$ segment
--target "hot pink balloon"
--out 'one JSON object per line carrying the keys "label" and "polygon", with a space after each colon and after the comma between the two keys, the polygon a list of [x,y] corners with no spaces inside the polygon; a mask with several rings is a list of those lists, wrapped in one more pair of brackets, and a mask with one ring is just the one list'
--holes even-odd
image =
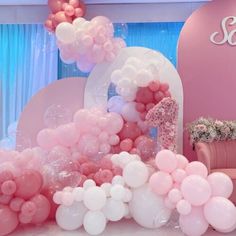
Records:
{"label": "hot pink balloon", "polygon": [[44,196],[40,194],[30,199],[36,205],[36,209],[37,209],[35,214],[34,215],[32,219],[32,223],[37,224],[42,223],[47,220],[48,217],[50,213],[50,204],[47,198]]}
{"label": "hot pink balloon", "polygon": [[183,181],[181,185],[181,191],[184,198],[186,200],[190,203],[195,206],[200,206],[204,204],[210,199],[211,193],[211,188],[208,182],[203,177],[196,175],[192,175],[187,177],[183,180]]}
{"label": "hot pink balloon", "polygon": [[204,178],[206,178],[208,176],[208,172],[207,168],[203,163],[196,161],[190,163],[186,166],[185,170],[188,176],[189,175],[198,175]]}
{"label": "hot pink balloon", "polygon": [[17,214],[11,210],[8,206],[0,205],[0,236],[3,236],[12,233],[17,227],[19,223],[17,216]]}
{"label": "hot pink balloon", "polygon": [[49,150],[55,146],[56,146],[58,142],[57,141],[56,134],[54,130],[50,129],[43,129],[45,130],[41,130],[38,134],[37,137],[37,141],[38,145],[47,150]]}
{"label": "hot pink balloon", "polygon": [[207,179],[211,187],[212,191],[212,196],[218,196],[228,198],[230,197],[233,191],[233,183],[230,177],[223,173],[219,172],[215,172],[215,173],[210,174]]}
{"label": "hot pink balloon", "polygon": [[156,159],[156,164],[158,168],[162,171],[164,171],[170,173],[176,169],[178,164],[177,159],[175,155],[172,151],[168,150],[163,150],[158,153],[157,152]]}
{"label": "hot pink balloon", "polygon": [[25,170],[22,175],[16,178],[15,181],[17,188],[15,195],[17,197],[23,198],[24,199],[28,199],[32,197],[40,191],[41,187],[42,187],[43,181],[42,177],[40,173],[34,170]]}
{"label": "hot pink balloon", "polygon": [[190,236],[200,236],[204,234],[207,230],[209,226],[208,222],[207,221],[204,216],[203,211],[201,207],[193,207],[190,214],[186,215],[180,215],[179,222],[181,230],[187,235]]}
{"label": "hot pink balloon", "polygon": [[204,214],[206,219],[209,223],[213,227],[220,230],[227,230],[235,226],[236,222],[236,209],[233,203],[229,200],[225,198],[221,197],[213,197],[205,204],[204,209]]}
{"label": "hot pink balloon", "polygon": [[150,177],[149,181],[149,185],[153,192],[154,192],[159,195],[164,195],[168,193],[171,189],[173,185],[173,181],[171,177],[168,173],[160,171],[156,173],[155,173]]}

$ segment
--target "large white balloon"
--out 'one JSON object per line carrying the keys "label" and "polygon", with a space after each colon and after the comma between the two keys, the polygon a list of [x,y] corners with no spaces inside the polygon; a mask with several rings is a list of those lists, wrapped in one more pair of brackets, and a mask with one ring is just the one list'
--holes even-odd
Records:
{"label": "large white balloon", "polygon": [[75,29],[74,25],[71,24],[66,22],[63,22],[58,25],[55,32],[57,39],[63,43],[67,44],[72,43],[75,41],[76,35]]}
{"label": "large white balloon", "polygon": [[75,230],[81,227],[83,223],[84,215],[86,214],[87,210],[83,203],[79,202],[74,202],[74,204],[68,207],[64,206],[65,205],[60,205],[57,210],[56,215],[56,221],[57,223],[62,229],[67,230]]}
{"label": "large white balloon", "polygon": [[83,222],[84,228],[88,234],[93,235],[98,235],[100,234],[105,230],[106,226],[106,219],[104,215],[101,211],[88,211],[85,216]]}
{"label": "large white balloon", "polygon": [[164,204],[164,199],[161,197],[154,194],[146,184],[141,187],[133,190],[133,195],[132,199],[129,204],[130,211],[132,216],[136,222],[140,225],[144,227],[153,229],[158,228],[166,224],[170,218],[171,216],[171,210],[167,208]]}

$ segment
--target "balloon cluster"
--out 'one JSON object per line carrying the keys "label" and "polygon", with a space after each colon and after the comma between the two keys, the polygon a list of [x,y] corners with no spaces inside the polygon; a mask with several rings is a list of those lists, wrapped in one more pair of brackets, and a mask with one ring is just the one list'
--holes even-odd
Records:
{"label": "balloon cluster", "polygon": [[83,187],[71,188],[67,188],[62,191],[59,191],[55,193],[53,198],[55,202],[60,205],[56,213],[56,219],[57,223],[62,229],[67,230],[75,230],[79,228],[83,225],[86,232],[92,235],[97,235],[102,233],[105,229],[107,222],[111,221],[115,222],[120,220],[124,217],[129,217],[129,211],[127,203],[131,200],[132,196],[132,192],[129,188],[125,186],[125,181],[123,177],[117,175],[112,179],[112,183],[104,183],[99,188],[93,180],[86,180],[83,185]]}
{"label": "balloon cluster", "polygon": [[161,149],[167,149],[176,152],[177,134],[177,129],[178,109],[178,105],[174,99],[170,98],[163,98],[161,101],[150,110],[148,112],[146,118],[147,122],[149,126],[158,127],[158,141],[161,145]]}
{"label": "balloon cluster", "polygon": [[157,154],[155,162],[157,167],[159,170],[150,177],[149,184],[150,188],[159,196],[163,196],[165,199],[165,206],[171,209],[176,208],[180,215],[179,222],[181,228],[184,233],[190,236],[198,236],[202,235],[207,231],[209,224],[215,229],[220,232],[232,232],[236,227],[236,209],[233,203],[228,199],[232,193],[233,189],[233,184],[230,178],[226,174],[216,172],[209,175],[206,167],[202,163],[197,161],[189,163],[185,157],[181,155],[176,155],[169,150],[162,150]]}
{"label": "balloon cluster", "polygon": [[86,21],[85,19],[80,17],[74,20],[73,23],[64,22],[59,24],[56,28],[55,34],[58,41],[58,46],[60,50],[60,55],[62,60],[66,63],[71,63],[76,62],[78,69],[84,72],[90,72],[94,66],[96,64],[104,62],[110,62],[114,60],[118,53],[120,49],[126,46],[124,40],[120,38],[114,38],[114,28],[112,23],[107,17],[99,16],[94,18],[90,21]]}
{"label": "balloon cluster", "polygon": [[14,175],[17,174],[9,170],[3,170],[3,168],[0,172],[0,235],[5,235],[10,233],[15,230],[19,223],[24,224],[37,224],[42,223],[47,220],[50,212],[50,204],[47,198],[43,195],[41,193],[43,183],[43,179],[40,173],[34,170],[25,170],[18,176]]}
{"label": "balloon cluster", "polygon": [[48,0],[48,5],[52,13],[48,16],[48,18],[45,22],[45,26],[48,31],[53,32],[54,32],[58,24],[65,22],[72,23],[73,20],[79,17],[80,17],[84,16],[85,12],[85,6],[82,0]]}

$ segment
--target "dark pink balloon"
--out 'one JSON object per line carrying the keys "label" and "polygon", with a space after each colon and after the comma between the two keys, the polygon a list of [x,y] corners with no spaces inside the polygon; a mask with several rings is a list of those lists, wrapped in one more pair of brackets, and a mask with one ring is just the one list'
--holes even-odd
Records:
{"label": "dark pink balloon", "polygon": [[36,212],[33,217],[32,219],[32,223],[37,224],[42,223],[48,219],[50,212],[50,203],[46,197],[43,195],[39,194],[30,199],[36,206]]}
{"label": "dark pink balloon", "polygon": [[142,132],[141,131],[139,127],[138,127],[136,123],[130,122],[126,122],[128,123],[125,123],[120,133],[119,134],[119,138],[120,136],[121,140],[123,140],[127,138],[132,139],[130,140],[134,140],[139,136],[140,136]]}
{"label": "dark pink balloon", "polygon": [[5,170],[3,171],[1,171],[0,174],[0,183],[2,183],[8,180],[13,180],[14,177],[11,171]]}
{"label": "dark pink balloon", "polygon": [[23,172],[23,174],[15,179],[16,184],[17,188],[15,195],[17,197],[18,197],[22,198],[26,200],[32,197],[40,191],[41,187],[42,187],[43,181],[42,177],[40,173],[34,170],[27,170]]}
{"label": "dark pink balloon", "polygon": [[133,140],[132,140],[128,138],[123,140],[122,140],[120,144],[120,149],[123,151],[129,152],[132,148],[133,146]]}
{"label": "dark pink balloon", "polygon": [[151,83],[150,81],[149,88],[152,92],[155,92],[159,90],[160,86],[160,82],[158,81],[152,81]]}
{"label": "dark pink balloon", "polygon": [[169,90],[169,84],[165,83],[161,83],[160,88],[161,91],[165,92]]}
{"label": "dark pink balloon", "polygon": [[146,104],[151,103],[155,101],[154,99],[154,95],[153,95],[152,91],[150,91],[148,87],[143,87],[145,88],[139,88],[136,95],[136,101],[140,103]]}
{"label": "dark pink balloon", "polygon": [[6,195],[13,195],[16,191],[16,183],[12,180],[9,180],[5,181],[3,184],[2,182],[1,189],[2,193]]}
{"label": "dark pink balloon", "polygon": [[11,202],[12,196],[6,195],[0,195],[0,204],[4,204],[5,205],[9,204],[10,200]]}
{"label": "dark pink balloon", "polygon": [[22,206],[25,201],[24,199],[20,198],[13,198],[11,201],[9,207],[10,205],[11,210],[15,212],[19,212],[20,211]]}
{"label": "dark pink balloon", "polygon": [[66,0],[48,0],[48,5],[50,9],[53,13],[56,13],[62,10],[62,6],[65,1]]}
{"label": "dark pink balloon", "polygon": [[28,216],[32,216],[31,217],[35,215],[37,210],[36,208],[36,204],[34,202],[30,201],[25,201],[27,202],[24,202],[21,208],[22,215],[23,214]]}
{"label": "dark pink balloon", "polygon": [[139,112],[144,112],[146,108],[144,104],[142,103],[136,103],[136,110]]}
{"label": "dark pink balloon", "polygon": [[12,233],[17,227],[19,223],[17,216],[17,214],[11,210],[8,206],[0,205],[0,236],[3,236]]}

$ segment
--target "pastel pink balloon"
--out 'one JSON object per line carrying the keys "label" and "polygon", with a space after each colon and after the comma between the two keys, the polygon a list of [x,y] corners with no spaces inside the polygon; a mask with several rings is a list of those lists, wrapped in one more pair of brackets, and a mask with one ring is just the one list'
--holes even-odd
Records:
{"label": "pastel pink balloon", "polygon": [[37,211],[35,203],[31,201],[27,201],[25,202],[24,202],[21,208],[21,210],[22,214],[30,216],[33,216],[36,212]]}
{"label": "pastel pink balloon", "polygon": [[179,222],[180,227],[183,233],[184,233],[189,236],[200,236],[204,234],[207,230],[209,226],[209,225],[203,214],[203,209],[200,207],[192,207],[190,214],[186,215],[180,215]]}
{"label": "pastel pink balloon", "polygon": [[68,147],[74,146],[77,143],[79,139],[79,135],[80,135],[74,123],[70,123],[70,124],[63,125],[59,127],[56,129],[56,133],[57,139],[60,145]]}
{"label": "pastel pink balloon", "polygon": [[112,135],[110,136],[108,141],[110,145],[115,145],[119,144],[120,140],[119,136],[117,135]]}
{"label": "pastel pink balloon", "polygon": [[34,170],[25,170],[22,175],[16,178],[15,181],[17,188],[16,193],[15,191],[15,196],[18,197],[22,198],[26,200],[32,197],[39,192],[42,186],[43,182],[43,181],[42,177],[40,173]]}
{"label": "pastel pink balloon", "polygon": [[47,150],[50,150],[51,149],[58,144],[55,131],[51,129],[44,129],[40,131],[37,136],[37,142],[39,146]]}
{"label": "pastel pink balloon", "polygon": [[122,118],[119,114],[111,112],[106,115],[107,120],[108,118],[108,123],[106,127],[105,126],[105,131],[109,134],[116,134],[120,132],[123,127],[124,123],[123,119]]}
{"label": "pastel pink balloon", "polygon": [[50,213],[50,203],[46,197],[40,194],[37,195],[30,199],[36,206],[36,212],[33,217],[32,219],[32,223],[35,224],[44,223],[42,222],[46,221]]}
{"label": "pastel pink balloon", "polygon": [[17,227],[19,223],[17,216],[17,214],[11,210],[8,206],[0,205],[0,235],[2,236],[7,235],[13,232]]}
{"label": "pastel pink balloon", "polygon": [[192,209],[191,204],[187,201],[183,199],[179,201],[176,206],[177,210],[180,215],[186,215],[190,214]]}
{"label": "pastel pink balloon", "polygon": [[185,169],[188,163],[189,163],[188,159],[184,156],[179,154],[176,155],[178,163],[178,168],[181,169]]}
{"label": "pastel pink balloon", "polygon": [[170,200],[167,196],[166,198],[165,196],[164,203],[167,208],[172,210],[176,208],[176,204],[171,201]]}
{"label": "pastel pink balloon", "polygon": [[181,183],[185,178],[187,176],[185,170],[181,169],[177,169],[175,170],[171,173],[171,174],[173,178],[174,181],[178,183]]}
{"label": "pastel pink balloon", "polygon": [[208,172],[207,168],[203,163],[196,161],[190,163],[186,166],[185,170],[187,175],[198,175],[204,178],[206,178],[208,176]]}
{"label": "pastel pink balloon", "polygon": [[32,220],[32,216],[23,214],[24,213],[20,213],[18,216],[19,220],[19,222],[23,224],[27,224],[31,223]]}
{"label": "pastel pink balloon", "polygon": [[157,153],[155,161],[158,168],[162,171],[164,171],[170,173],[174,171],[177,167],[177,159],[175,155],[172,151],[168,150],[163,150],[158,153]]}
{"label": "pastel pink balloon", "polygon": [[211,187],[212,191],[212,196],[218,196],[228,198],[230,197],[233,191],[233,183],[230,177],[223,173],[219,172],[217,172],[210,174],[207,178],[207,179]]}
{"label": "pastel pink balloon", "polygon": [[81,153],[90,157],[90,156],[94,156],[94,155],[98,154],[99,150],[99,141],[97,137],[93,135],[87,134],[82,136],[78,144],[78,147]]}
{"label": "pastel pink balloon", "polygon": [[213,197],[205,204],[204,209],[204,215],[206,219],[209,223],[213,227],[220,230],[227,230],[235,226],[236,222],[236,209],[233,203],[229,200],[225,198],[221,197]]}
{"label": "pastel pink balloon", "polygon": [[171,189],[173,185],[173,181],[170,175],[171,174],[165,173],[167,172],[157,171],[159,172],[155,173],[150,177],[149,182],[149,186],[151,187],[152,191],[159,195],[164,195],[168,193]]}
{"label": "pastel pink balloon", "polygon": [[107,143],[102,143],[99,148],[99,151],[103,154],[108,154],[110,152],[111,148],[111,146]]}
{"label": "pastel pink balloon", "polygon": [[9,181],[4,181],[6,182],[2,183],[1,188],[2,193],[6,195],[13,195],[16,191],[16,183],[12,180],[7,180]]}
{"label": "pastel pink balloon", "polygon": [[165,83],[161,83],[160,86],[160,90],[164,92],[168,90],[169,88],[169,84]]}
{"label": "pastel pink balloon", "polygon": [[16,198],[18,197],[14,198],[13,198],[10,203],[10,205],[9,205],[12,211],[18,212],[20,211],[22,206],[25,201],[24,199],[20,198]]}
{"label": "pastel pink balloon", "polygon": [[179,189],[173,188],[173,189],[169,191],[168,195],[168,199],[169,198],[171,202],[175,203],[179,202],[182,198],[182,194],[180,190]]}
{"label": "pastel pink balloon", "polygon": [[190,175],[184,179],[181,185],[181,191],[184,198],[186,200],[194,206],[200,206],[204,204],[210,199],[211,195],[211,188],[207,180],[200,176],[196,175]]}

